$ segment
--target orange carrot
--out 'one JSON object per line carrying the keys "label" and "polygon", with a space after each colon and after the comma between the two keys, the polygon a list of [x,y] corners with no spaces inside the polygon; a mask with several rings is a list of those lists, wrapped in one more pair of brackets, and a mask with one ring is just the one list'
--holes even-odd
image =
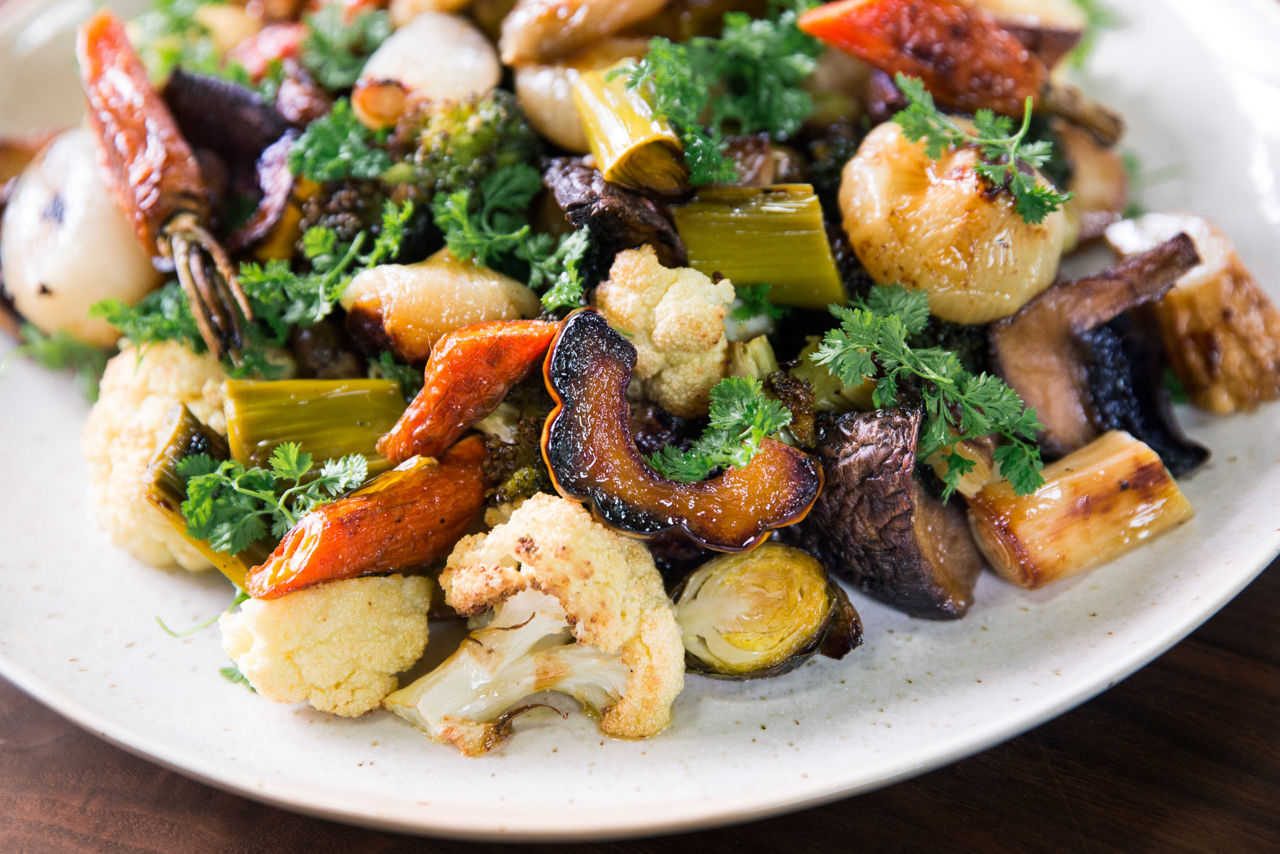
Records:
{"label": "orange carrot", "polygon": [[377,444],[378,452],[397,463],[414,455],[435,456],[454,442],[474,423],[494,410],[514,385],[526,377],[539,362],[559,328],[559,323],[531,320],[512,320],[476,323],[448,333],[439,340],[431,352],[424,374],[424,386],[397,423]]}
{"label": "orange carrot", "polygon": [[388,572],[417,569],[446,556],[482,509],[487,482],[481,468],[487,456],[482,438],[475,436],[459,442],[439,459],[421,457],[379,477],[346,498],[316,508],[301,518],[262,565],[253,568],[246,578],[245,590],[256,599],[272,599],[322,582]]}
{"label": "orange carrot", "polygon": [[920,78],[942,108],[967,112],[985,108],[1007,116],[1021,117],[1026,96],[1039,98],[1049,77],[1045,64],[981,8],[954,0],[844,0],[815,8],[801,15],[798,24],[803,32],[856,56],[890,74],[900,73]]}

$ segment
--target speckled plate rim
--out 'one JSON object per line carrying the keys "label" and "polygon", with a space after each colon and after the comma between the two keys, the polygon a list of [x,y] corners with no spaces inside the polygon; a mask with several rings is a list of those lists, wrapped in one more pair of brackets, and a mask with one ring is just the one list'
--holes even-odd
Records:
{"label": "speckled plate rim", "polygon": [[[996,716],[955,736],[931,742],[927,751],[905,757],[897,770],[870,778],[853,773],[819,776],[807,781],[789,780],[781,792],[714,807],[669,805],[658,819],[605,809],[578,813],[567,823],[564,814],[522,818],[519,822],[477,828],[474,814],[459,812],[454,817],[438,810],[426,815],[411,805],[379,803],[375,797],[317,798],[314,789],[249,773],[196,754],[162,734],[154,734],[101,713],[70,691],[63,690],[14,658],[0,653],[0,673],[31,695],[88,730],[136,754],[211,785],[287,809],[378,828],[473,839],[526,840],[580,840],[669,833],[756,819],[852,795],[903,780],[972,754],[1033,727],[1110,687],[1172,646],[1218,610],[1256,576],[1280,549],[1280,529],[1252,536],[1244,555],[1214,582],[1210,594],[1172,616],[1163,628],[1114,658],[1089,679],[1030,698],[1015,715]],[[1280,33],[1280,17],[1274,4],[1261,0],[1248,0],[1222,16],[1252,21],[1258,32]],[[37,4],[32,0],[10,0],[0,8],[0,39]],[[1191,19],[1192,0],[1176,0],[1167,5]],[[1280,490],[1280,477],[1266,480]],[[1280,264],[1271,258],[1270,266],[1280,272]]]}

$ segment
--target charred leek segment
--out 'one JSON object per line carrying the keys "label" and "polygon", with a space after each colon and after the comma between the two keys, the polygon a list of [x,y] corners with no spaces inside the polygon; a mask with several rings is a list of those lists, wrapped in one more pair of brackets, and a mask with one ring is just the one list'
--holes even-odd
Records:
{"label": "charred leek segment", "polygon": [[1193,509],[1154,451],[1125,432],[1112,431],[1044,469],[1045,485],[1029,495],[1016,495],[1006,480],[987,485],[969,503],[969,521],[980,549],[1003,578],[1023,587],[1033,589],[1082,572],[1122,554],[1190,518]]}
{"label": "charred leek segment", "polygon": [[674,594],[677,618],[686,651],[686,665],[691,671],[714,677],[740,680],[779,675],[794,669],[818,652],[838,659],[862,642],[859,617],[842,590],[829,580],[819,561],[799,549],[775,543],[767,543],[754,551],[720,556],[708,562],[687,577]]}
{"label": "charred leek segment", "polygon": [[1180,277],[1175,286],[1154,307],[1154,315],[1169,363],[1195,405],[1220,415],[1255,408],[1260,402],[1280,397],[1280,312],[1244,265],[1230,239],[1209,221],[1192,215],[1155,213],[1111,225],[1105,233],[1114,250],[1126,254],[1143,251],[1181,231],[1191,236],[1201,263]]}
{"label": "charred leek segment", "polygon": [[590,149],[600,170],[607,181],[642,190],[651,190],[663,195],[675,195],[688,186],[688,173],[682,161],[682,148],[678,136],[668,122],[655,114],[652,107],[641,92],[627,88],[625,79],[613,70],[586,72],[581,74],[573,89],[574,102],[584,126]]}
{"label": "charred leek segment", "polygon": [[226,381],[225,386],[225,409],[231,457],[246,466],[268,467],[271,452],[283,442],[296,442],[316,460],[336,459],[352,454],[364,454],[371,476],[390,469],[392,464],[374,451],[378,439],[394,425],[405,409],[405,402],[397,383],[392,380],[348,379],[344,380]]}
{"label": "charred leek segment", "polygon": [[224,460],[229,456],[227,441],[203,424],[184,405],[176,404],[165,422],[164,438],[147,470],[151,480],[146,498],[180,534],[239,589],[243,590],[246,575],[250,568],[264,559],[269,552],[269,547],[253,547],[236,555],[213,550],[208,543],[187,534],[188,523],[181,511],[181,506],[186,497],[186,481],[177,471],[179,463],[189,455],[205,454],[215,459]]}
{"label": "charred leek segment", "polygon": [[690,204],[674,209],[677,230],[687,247],[690,266],[710,276],[717,273],[732,280],[736,286],[770,283],[769,299],[775,303],[818,310],[847,299],[827,238],[820,204],[810,185],[796,184],[755,188],[741,187],[718,187],[701,190]]}

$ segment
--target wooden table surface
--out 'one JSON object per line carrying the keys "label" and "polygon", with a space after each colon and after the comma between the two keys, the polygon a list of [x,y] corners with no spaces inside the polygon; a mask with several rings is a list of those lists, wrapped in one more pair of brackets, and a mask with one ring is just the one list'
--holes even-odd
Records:
{"label": "wooden table surface", "polygon": [[[782,817],[729,828],[608,845],[532,846],[535,851],[595,850],[735,852],[745,850],[918,850],[943,846],[956,851],[1026,850],[1280,852],[1280,559],[1220,613],[1161,658],[1101,696],[1023,736],[954,765],[880,791]],[[417,839],[295,815],[193,782],[96,739],[0,680],[0,851],[418,851],[499,850],[506,846]]]}

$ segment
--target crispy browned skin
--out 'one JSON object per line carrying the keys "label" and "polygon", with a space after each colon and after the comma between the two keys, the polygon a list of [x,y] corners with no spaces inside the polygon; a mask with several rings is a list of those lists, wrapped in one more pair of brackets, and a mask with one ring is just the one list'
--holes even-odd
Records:
{"label": "crispy browned skin", "polygon": [[486,454],[482,438],[474,435],[454,445],[439,461],[424,457],[385,474],[349,496],[311,511],[298,522],[263,564],[252,569],[246,579],[246,591],[256,599],[272,599],[321,582],[420,567],[446,556],[482,508],[487,483],[481,470]]}
{"label": "crispy browned skin", "polygon": [[805,33],[848,52],[889,73],[900,73],[920,78],[942,108],[970,112],[985,108],[1004,115],[1021,116],[1026,97],[1039,98],[1049,77],[1044,63],[1013,35],[1003,29],[982,9],[953,0],[847,0],[818,7],[802,15],[798,24]]}
{"label": "crispy browned skin", "polygon": [[822,486],[822,472],[804,452],[772,440],[765,440],[761,450],[745,468],[730,468],[719,476],[693,484],[666,480],[649,467],[640,454],[630,433],[630,410],[626,395],[637,351],[594,310],[582,309],[567,318],[548,355],[544,371],[549,389],[557,405],[548,418],[543,435],[543,453],[558,491],[566,497],[586,502],[599,520],[628,533],[649,537],[679,527],[705,547],[722,551],[739,551],[761,544],[773,529],[797,522],[808,513]]}
{"label": "crispy browned skin", "polygon": [[1165,243],[1129,258],[1108,271],[1051,287],[1011,316],[991,325],[989,331],[994,367],[1035,411],[1045,429],[1040,441],[1046,452],[1057,456],[1075,450],[1096,437],[1100,432],[1092,419],[1085,351],[1079,336],[1139,304],[1161,298],[1178,279],[1200,261],[1193,244],[1184,233]]}
{"label": "crispy browned skin", "polygon": [[88,123],[100,142],[99,149],[104,162],[103,177],[146,248],[155,247],[163,227],[178,212],[190,212],[207,222],[210,202],[194,153],[181,134],[169,110],[149,80],[145,67],[128,41],[123,24],[109,10],[101,10],[79,30],[77,53],[88,109]]}
{"label": "crispy browned skin", "polygon": [[479,322],[447,334],[436,343],[425,369],[424,386],[394,427],[378,441],[377,450],[397,464],[414,455],[435,456],[454,442],[474,423],[494,410],[514,385],[526,377],[541,359],[559,327],[557,323],[533,320]]}

